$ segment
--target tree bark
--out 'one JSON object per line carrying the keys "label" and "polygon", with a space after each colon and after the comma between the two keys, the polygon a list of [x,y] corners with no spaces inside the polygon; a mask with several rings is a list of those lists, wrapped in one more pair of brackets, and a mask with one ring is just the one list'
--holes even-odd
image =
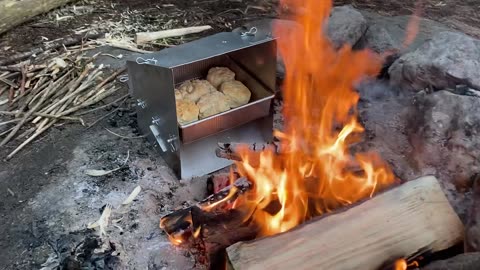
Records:
{"label": "tree bark", "polygon": [[328,269],[345,270],[349,269],[366,270],[379,269],[387,262],[402,258],[406,258],[422,249],[426,249],[434,252],[446,249],[462,241],[463,237],[463,225],[446,198],[437,180],[432,175],[411,181],[394,188],[360,204],[351,207],[344,212],[323,216],[306,223],[288,232],[250,242],[239,242],[226,249],[232,266],[235,270],[246,269]]}
{"label": "tree bark", "polygon": [[25,22],[34,17],[38,15],[73,1],[74,0],[0,0],[0,35],[13,27]]}

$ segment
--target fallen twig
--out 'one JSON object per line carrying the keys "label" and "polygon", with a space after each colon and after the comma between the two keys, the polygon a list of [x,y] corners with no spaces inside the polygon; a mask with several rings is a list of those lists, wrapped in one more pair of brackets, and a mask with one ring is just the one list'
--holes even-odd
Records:
{"label": "fallen twig", "polygon": [[89,33],[79,36],[75,36],[66,38],[53,42],[45,44],[43,46],[35,48],[29,51],[16,54],[9,57],[1,61],[0,62],[0,66],[8,65],[8,64],[20,61],[29,57],[35,54],[39,54],[45,51],[60,48],[60,47],[73,45],[83,41],[85,39],[95,39],[103,36],[103,33]]}
{"label": "fallen twig", "polygon": [[6,160],[12,159],[11,158],[28,144],[40,135],[46,130],[52,126],[56,123],[57,119],[55,119],[46,126],[41,129],[38,130],[30,137],[20,145],[6,157]]}
{"label": "fallen twig", "polygon": [[[49,118],[66,120],[75,121],[79,121],[84,127],[85,125],[85,124],[82,118],[78,117],[74,117],[62,116],[44,113],[36,112],[35,112],[31,114],[33,115],[31,116],[37,116]],[[0,111],[0,115],[16,115],[19,113],[15,112],[5,111]],[[14,119],[12,120],[1,123],[0,122],[0,126],[7,123],[12,122],[20,121],[20,119]],[[26,115],[23,112],[19,114],[22,115]]]}
{"label": "fallen twig", "polygon": [[99,122],[109,116],[118,111],[121,108],[117,108],[113,110],[104,115],[97,119],[91,124],[88,126],[87,130],[91,128],[97,124]]}
{"label": "fallen twig", "polygon": [[129,97],[130,94],[127,94],[109,103],[92,109],[82,112],[76,114],[76,116],[79,116],[91,113],[91,112],[95,112],[95,111],[103,109],[119,102],[122,101],[128,97]]}
{"label": "fallen twig", "polygon": [[60,79],[55,82],[51,82],[49,87],[47,87],[47,88],[43,94],[42,97],[39,102],[36,103],[33,108],[28,111],[23,117],[23,118],[16,126],[8,136],[4,138],[4,139],[0,144],[0,146],[2,146],[9,142],[13,137],[20,129],[23,125],[30,117],[33,113],[37,111],[42,104],[43,103],[50,92],[50,91],[54,91],[56,87],[62,83],[63,83],[64,79]]}
{"label": "fallen twig", "polygon": [[105,130],[112,134],[113,135],[114,135],[121,138],[126,139],[134,139],[143,138],[147,136],[145,135],[130,137],[124,136],[116,133],[112,131],[107,128],[105,128]]}
{"label": "fallen twig", "polygon": [[173,29],[165,30],[154,32],[141,32],[136,34],[135,39],[135,43],[140,45],[145,43],[159,39],[166,38],[182,36],[190,34],[197,33],[211,29],[213,28],[207,24],[203,26],[197,26],[182,28]]}

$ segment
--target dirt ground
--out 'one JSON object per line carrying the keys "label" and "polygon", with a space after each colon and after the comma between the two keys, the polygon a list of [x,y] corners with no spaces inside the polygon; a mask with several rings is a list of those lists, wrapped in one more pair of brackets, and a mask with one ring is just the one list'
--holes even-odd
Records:
{"label": "dirt ground", "polygon": [[[188,255],[171,248],[167,239],[158,228],[158,221],[160,216],[189,201],[201,200],[205,195],[205,178],[179,182],[158,155],[136,129],[133,100],[120,105],[121,109],[87,129],[77,124],[67,124],[53,128],[45,135],[8,162],[0,161],[0,239],[0,269],[38,269],[54,251],[59,237],[70,232],[83,229],[89,223],[98,219],[102,209],[107,203],[118,206],[138,184],[143,187],[142,191],[127,213],[122,216],[122,222],[110,232],[111,237],[123,243],[121,249],[131,257],[137,257],[135,262],[125,258],[132,268],[143,269],[191,269],[195,264]],[[85,0],[76,5],[87,6],[94,4],[96,8],[64,21],[55,21],[55,14],[70,16],[68,9],[61,9],[39,17],[0,36],[0,60],[16,52],[28,50],[42,43],[45,39],[52,40],[73,34],[76,29],[107,20],[129,20],[136,25],[146,25],[140,30],[147,30],[167,24],[171,27],[211,24],[214,29],[201,35],[230,30],[247,21],[276,16],[276,1],[247,0],[243,1],[214,1],[164,0],[155,2],[144,0],[98,1],[101,3]],[[423,16],[439,21],[473,36],[480,37],[479,31],[474,27],[480,25],[479,2],[475,0],[466,1],[450,0],[428,0],[423,3]],[[415,1],[354,0],[350,1],[336,1],[336,4],[352,4],[359,8],[375,10],[383,14],[402,15],[413,13]],[[85,174],[86,169],[113,169],[118,167],[122,168],[109,176],[92,177]],[[106,108],[88,116],[85,120],[91,124],[115,108]],[[185,42],[200,36],[194,36],[169,40],[169,45]],[[0,147],[0,158],[6,156],[15,146]],[[122,90],[112,100],[128,92],[124,84]],[[132,34],[137,29],[123,29],[124,34]],[[125,18],[126,13],[139,15]],[[157,44],[154,49],[165,47]]]}

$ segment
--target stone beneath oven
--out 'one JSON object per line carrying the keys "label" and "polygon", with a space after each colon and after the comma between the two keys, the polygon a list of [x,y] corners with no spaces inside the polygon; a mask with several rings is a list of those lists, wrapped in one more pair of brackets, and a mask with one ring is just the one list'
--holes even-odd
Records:
{"label": "stone beneath oven", "polygon": [[460,84],[466,85],[476,90],[480,90],[480,41],[458,32],[439,32],[417,49],[400,57],[389,69],[389,73],[392,83],[400,86],[403,88],[418,91],[430,87],[437,89],[452,88]]}

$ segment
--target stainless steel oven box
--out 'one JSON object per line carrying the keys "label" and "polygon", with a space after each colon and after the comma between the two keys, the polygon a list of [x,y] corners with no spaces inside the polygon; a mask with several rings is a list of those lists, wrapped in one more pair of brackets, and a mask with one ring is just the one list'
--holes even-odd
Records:
{"label": "stainless steel oven box", "polygon": [[[140,129],[157,148],[166,162],[180,178],[186,179],[210,173],[230,165],[233,162],[215,157],[215,149],[218,142],[266,142],[272,139],[273,120],[272,115],[272,103],[275,91],[276,75],[276,42],[271,36],[258,34],[223,32],[188,43],[143,56],[135,61],[127,61],[130,91],[137,102],[137,118]],[[229,67],[236,75],[236,79],[244,83],[252,93],[251,101],[243,106],[185,125],[178,125],[174,89],[184,81],[200,78],[205,78],[209,69],[216,66]]]}

